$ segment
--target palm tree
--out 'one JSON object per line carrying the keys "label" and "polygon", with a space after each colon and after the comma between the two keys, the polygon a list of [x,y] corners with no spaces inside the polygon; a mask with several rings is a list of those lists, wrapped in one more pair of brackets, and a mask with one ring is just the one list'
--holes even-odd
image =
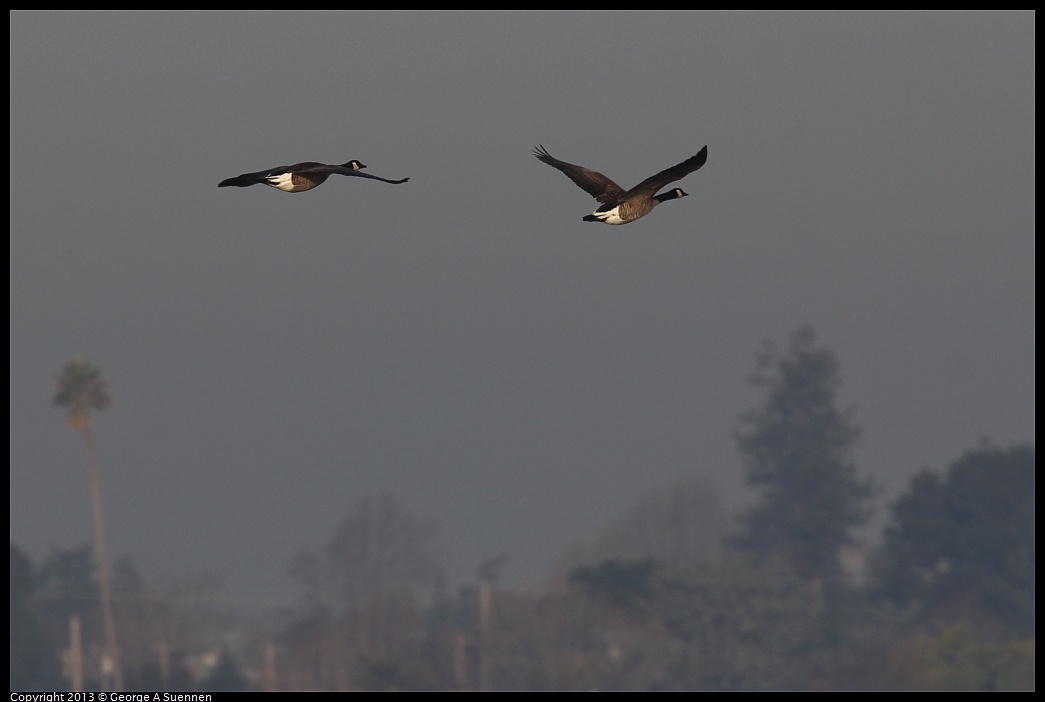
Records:
{"label": "palm tree", "polygon": [[94,517],[95,539],[98,558],[101,600],[106,638],[106,656],[112,668],[114,690],[123,691],[123,678],[119,655],[109,581],[99,476],[96,457],[91,432],[90,410],[103,410],[111,404],[111,397],[107,391],[108,382],[89,361],[77,358],[66,364],[61,375],[55,377],[56,392],[52,400],[52,406],[67,408],[66,421],[70,428],[83,434],[87,448],[90,484]]}

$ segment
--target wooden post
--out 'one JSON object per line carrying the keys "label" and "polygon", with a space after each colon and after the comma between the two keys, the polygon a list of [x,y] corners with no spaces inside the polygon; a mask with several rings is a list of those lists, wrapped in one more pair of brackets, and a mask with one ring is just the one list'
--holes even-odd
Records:
{"label": "wooden post", "polygon": [[65,657],[66,669],[66,675],[70,681],[70,690],[74,692],[84,692],[83,661],[81,627],[80,620],[77,615],[71,615],[69,625],[70,645]]}

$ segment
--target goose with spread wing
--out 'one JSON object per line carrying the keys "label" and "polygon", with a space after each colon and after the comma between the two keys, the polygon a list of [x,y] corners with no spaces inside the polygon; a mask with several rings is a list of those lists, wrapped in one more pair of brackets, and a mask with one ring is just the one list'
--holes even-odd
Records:
{"label": "goose with spread wing", "polygon": [[707,159],[707,146],[701,149],[697,154],[678,164],[646,179],[629,190],[625,190],[603,174],[584,167],[562,161],[552,156],[542,145],[534,150],[534,154],[539,160],[560,170],[578,186],[603,204],[593,213],[584,217],[582,221],[621,225],[626,224],[647,215],[657,204],[689,195],[679,187],[660,194],[656,192],[666,185],[679,180],[702,167]]}

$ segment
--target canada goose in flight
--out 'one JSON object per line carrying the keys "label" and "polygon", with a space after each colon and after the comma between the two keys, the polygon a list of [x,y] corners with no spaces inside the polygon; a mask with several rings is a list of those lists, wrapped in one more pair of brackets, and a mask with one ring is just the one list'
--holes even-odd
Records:
{"label": "canada goose in flight", "polygon": [[665,201],[687,196],[683,190],[676,188],[658,195],[657,191],[667,184],[681,179],[704,165],[707,159],[707,145],[694,156],[643,181],[631,189],[626,191],[601,173],[557,159],[551,156],[543,146],[539,146],[533,153],[539,160],[560,170],[577,185],[603,204],[593,213],[584,217],[582,221],[621,225],[626,224],[646,215],[657,205]]}
{"label": "canada goose in flight", "polygon": [[352,160],[344,164],[330,165],[313,162],[304,162],[289,166],[282,166],[262,171],[244,174],[221,181],[217,187],[246,187],[260,183],[287,192],[303,192],[319,186],[332,174],[363,177],[393,184],[402,184],[410,179],[391,180],[361,172],[366,166],[357,160]]}

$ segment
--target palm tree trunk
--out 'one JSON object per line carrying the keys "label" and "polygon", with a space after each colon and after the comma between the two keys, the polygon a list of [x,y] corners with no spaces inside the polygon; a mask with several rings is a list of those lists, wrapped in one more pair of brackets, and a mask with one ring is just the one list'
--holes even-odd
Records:
{"label": "palm tree trunk", "polygon": [[101,600],[106,638],[106,653],[113,668],[113,691],[124,691],[122,668],[120,660],[112,605],[102,507],[100,484],[97,461],[89,426],[83,429],[88,454],[89,472],[94,518],[95,537],[98,559]]}

